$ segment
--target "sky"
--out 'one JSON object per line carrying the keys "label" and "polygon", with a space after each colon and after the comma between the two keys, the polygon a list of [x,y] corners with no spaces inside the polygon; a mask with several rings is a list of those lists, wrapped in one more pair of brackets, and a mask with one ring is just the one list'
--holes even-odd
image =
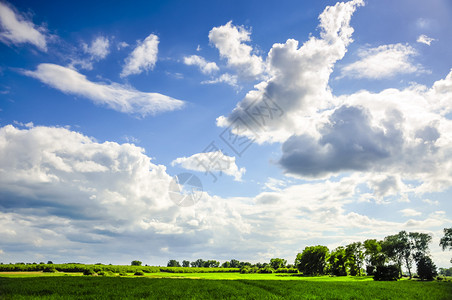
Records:
{"label": "sky", "polygon": [[452,43],[452,3],[447,0],[417,1],[408,0],[298,1],[143,1],[124,2],[96,1],[42,1],[0,1],[0,263],[38,261],[127,264],[136,259],[150,265],[165,265],[169,259],[186,260],[206,259],[266,262],[277,256],[292,261],[307,246],[322,244],[332,248],[371,238],[380,239],[403,230],[432,234],[431,254],[437,267],[449,267],[451,254],[438,246],[444,228],[452,226]]}

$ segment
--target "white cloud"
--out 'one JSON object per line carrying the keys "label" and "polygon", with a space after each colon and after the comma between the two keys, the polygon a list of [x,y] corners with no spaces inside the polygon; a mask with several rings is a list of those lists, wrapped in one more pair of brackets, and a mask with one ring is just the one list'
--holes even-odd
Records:
{"label": "white cloud", "polygon": [[417,42],[420,43],[426,44],[426,45],[430,46],[433,41],[436,41],[436,39],[432,38],[429,37],[423,34],[421,35],[417,38]]}
{"label": "white cloud", "polygon": [[340,77],[363,78],[378,79],[389,78],[399,74],[403,74],[419,72],[425,72],[421,65],[412,65],[411,58],[417,54],[416,50],[411,46],[400,44],[392,44],[390,45],[384,45],[374,48],[367,49],[359,51],[358,54],[361,59],[342,68]]}
{"label": "white cloud", "polygon": [[143,41],[138,41],[138,45],[136,47],[132,52],[125,60],[125,64],[122,71],[120,75],[122,77],[126,77],[130,75],[139,74],[145,71],[152,70],[154,67],[157,60],[159,39],[157,35],[151,34]]}
{"label": "white cloud", "polygon": [[437,206],[439,205],[439,201],[436,200],[424,199],[421,201],[430,205],[434,205]]}
{"label": "white cloud", "polygon": [[0,2],[0,22],[2,31],[0,33],[0,41],[1,41],[7,44],[11,43],[17,45],[29,43],[34,45],[43,51],[47,51],[47,45],[45,33],[45,29],[41,27],[38,27],[25,17],[19,13],[15,11],[16,10],[5,3]]}
{"label": "white cloud", "polygon": [[88,44],[84,43],[82,45],[84,52],[90,54],[94,60],[98,60],[103,59],[110,53],[109,46],[110,48],[110,43],[108,38],[100,36],[91,42],[91,45],[86,45]]}
{"label": "white cloud", "polygon": [[129,46],[129,44],[123,41],[118,43],[117,44],[117,49],[120,50],[124,48],[130,47]]}
{"label": "white cloud", "polygon": [[[329,77],[333,70],[334,63],[345,55],[347,45],[352,42],[351,35],[354,29],[349,25],[351,17],[357,6],[362,5],[364,1],[352,1],[345,3],[338,3],[334,6],[326,8],[320,16],[320,38],[312,37],[299,48],[297,40],[289,39],[283,44],[274,44],[267,57],[267,68],[270,78],[256,85],[254,90],[249,91],[245,97],[227,117],[222,116],[217,119],[217,124],[222,127],[226,127],[239,117],[249,126],[260,134],[256,141],[261,143],[266,141],[275,142],[285,141],[295,132],[302,132],[315,130],[315,121],[313,116],[317,110],[327,108],[332,100],[331,90],[328,86]],[[265,122],[261,121],[258,123],[249,115],[251,107],[251,113],[257,113],[257,108],[265,110],[262,116],[267,115]],[[275,103],[279,108],[279,112],[274,114],[269,112],[270,103]],[[246,130],[245,134],[255,139],[255,133]],[[270,109],[276,108],[273,104]],[[280,112],[283,116],[277,116]]]}
{"label": "white cloud", "polygon": [[100,82],[94,82],[90,81],[83,75],[74,70],[54,64],[40,64],[36,71],[24,71],[24,74],[38,79],[48,85],[65,93],[77,95],[85,97],[91,100],[98,105],[104,105],[120,112],[135,114],[144,116],[165,111],[170,111],[181,108],[185,102],[157,93],[147,93],[138,91],[129,86],[122,85],[115,83],[108,84]]}
{"label": "white cloud", "polygon": [[202,73],[207,74],[209,74],[218,71],[219,69],[215,62],[207,62],[203,57],[196,55],[190,55],[192,56],[188,56],[184,57],[184,64],[189,65],[193,65],[198,66]]}
{"label": "white cloud", "polygon": [[226,59],[228,66],[236,70],[242,78],[254,80],[260,76],[264,70],[264,65],[261,57],[254,54],[252,54],[252,47],[244,43],[250,41],[250,36],[251,32],[247,30],[242,26],[238,26],[232,25],[232,21],[229,21],[226,25],[215,27],[209,32],[209,40],[219,51],[221,57]]}
{"label": "white cloud", "polygon": [[410,217],[419,216],[423,214],[413,209],[407,208],[408,209],[403,209],[399,211],[401,212],[403,216],[408,217]]}
{"label": "white cloud", "polygon": [[238,168],[235,161],[235,157],[228,156],[223,154],[221,150],[212,152],[198,153],[193,155],[189,157],[184,157],[178,158],[172,161],[171,165],[173,166],[178,165],[188,170],[210,173],[220,172],[230,176],[233,176],[236,181],[241,181],[242,175],[246,172],[246,168]]}
{"label": "white cloud", "polygon": [[201,84],[210,84],[225,83],[233,87],[238,88],[238,83],[237,85],[238,79],[236,75],[232,75],[228,73],[224,73],[218,77],[213,79],[202,81]]}

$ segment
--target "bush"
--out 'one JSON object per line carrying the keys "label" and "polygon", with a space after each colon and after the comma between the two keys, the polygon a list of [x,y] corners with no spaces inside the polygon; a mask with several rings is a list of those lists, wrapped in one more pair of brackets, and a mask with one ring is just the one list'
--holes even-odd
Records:
{"label": "bush", "polygon": [[397,265],[390,265],[386,266],[378,266],[374,274],[374,278],[373,279],[377,281],[397,281],[399,278],[399,270]]}
{"label": "bush", "polygon": [[48,273],[53,273],[57,272],[56,268],[52,266],[48,266],[44,268],[43,271],[43,272]]}
{"label": "bush", "polygon": [[289,269],[285,268],[279,268],[274,272],[279,273],[288,273]]}
{"label": "bush", "polygon": [[133,274],[136,276],[144,276],[144,272],[142,271],[137,271]]}
{"label": "bush", "polygon": [[288,273],[298,273],[298,269],[293,267],[292,268],[288,268]]}
{"label": "bush", "polygon": [[119,276],[127,276],[129,275],[125,272],[121,272],[120,271]]}
{"label": "bush", "polygon": [[97,275],[97,273],[92,269],[86,269],[85,271],[84,269],[83,275],[92,276]]}
{"label": "bush", "polygon": [[269,266],[266,266],[266,267],[259,269],[258,273],[259,272],[260,273],[270,274],[275,272],[275,270]]}
{"label": "bush", "polygon": [[240,270],[240,273],[243,274],[251,273],[251,267],[247,266],[243,266]]}
{"label": "bush", "polygon": [[367,275],[372,276],[370,275],[374,275],[375,270],[375,266],[369,265],[367,266],[366,267],[366,271]]}
{"label": "bush", "polygon": [[101,271],[97,274],[100,276],[114,276],[114,273],[110,271]]}

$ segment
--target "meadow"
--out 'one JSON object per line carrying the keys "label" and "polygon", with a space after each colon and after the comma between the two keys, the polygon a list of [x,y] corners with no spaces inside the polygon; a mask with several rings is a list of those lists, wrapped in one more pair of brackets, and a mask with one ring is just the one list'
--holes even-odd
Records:
{"label": "meadow", "polygon": [[313,277],[296,276],[289,274],[251,274],[229,273],[147,273],[143,276],[134,276],[132,272],[126,276],[84,276],[80,273],[2,272],[0,276],[0,299],[140,299],[144,298],[161,299],[315,299],[451,299],[452,291],[452,281],[427,281],[405,280],[390,282],[378,282],[367,276],[355,277],[348,276],[338,277],[323,276]]}

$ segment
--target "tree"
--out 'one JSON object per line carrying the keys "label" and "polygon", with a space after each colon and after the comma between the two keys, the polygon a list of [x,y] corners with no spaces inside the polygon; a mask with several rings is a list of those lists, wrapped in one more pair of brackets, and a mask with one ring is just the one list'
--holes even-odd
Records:
{"label": "tree", "polygon": [[360,242],[356,242],[346,246],[345,253],[346,253],[347,263],[350,273],[350,275],[355,276],[361,276],[361,271],[365,255],[364,251],[365,251],[363,244]]}
{"label": "tree", "polygon": [[183,260],[182,265],[184,267],[190,267],[190,262],[186,260]]}
{"label": "tree", "polygon": [[306,275],[324,275],[326,271],[326,265],[327,267],[326,261],[329,251],[327,247],[319,245],[317,246],[310,246],[305,248],[302,253],[298,253],[295,260],[295,264],[299,271]]}
{"label": "tree", "polygon": [[375,239],[369,239],[365,241],[364,241],[363,245],[365,250],[364,255],[365,253],[365,258],[367,265],[367,266],[366,270],[368,275],[373,275],[374,272],[377,266],[381,266],[384,265],[386,258],[385,254],[382,251],[382,247],[380,242]]}
{"label": "tree", "polygon": [[230,268],[231,266],[230,262],[229,261],[225,261],[221,266],[223,267],[221,268]]}
{"label": "tree", "polygon": [[270,265],[273,269],[277,270],[279,268],[284,268],[286,266],[287,262],[287,260],[279,258],[272,258],[270,261]]}
{"label": "tree", "polygon": [[[452,250],[452,228],[444,228],[444,238],[443,236],[440,240],[440,244],[438,244],[442,247],[443,251],[447,249],[449,246],[449,250]],[[452,264],[452,260],[451,258],[451,262]]]}
{"label": "tree", "polygon": [[233,268],[239,268],[240,266],[240,262],[238,260],[234,259],[233,258],[230,262],[230,267]]}
{"label": "tree", "polygon": [[167,264],[167,267],[179,267],[181,266],[179,262],[177,260],[171,259],[173,260],[169,260]]}
{"label": "tree", "polygon": [[387,236],[381,244],[383,253],[391,260],[396,263],[399,271],[399,276],[403,275],[402,274],[402,264],[404,260],[404,255],[406,252],[406,248],[408,243],[405,239],[405,234],[401,233],[394,235]]}
{"label": "tree", "polygon": [[53,264],[53,262],[52,261],[48,261],[47,264]]}
{"label": "tree", "polygon": [[345,248],[341,246],[339,246],[331,252],[329,257],[328,259],[329,267],[329,271],[332,275],[339,276],[345,276],[347,275],[346,262],[347,261],[346,256]]}
{"label": "tree", "polygon": [[135,260],[131,262],[131,265],[134,266],[141,266],[142,264],[142,262],[137,260]]}
{"label": "tree", "polygon": [[437,276],[436,266],[435,265],[429,256],[421,256],[417,262],[417,273],[419,277],[423,280],[433,280],[434,277]]}
{"label": "tree", "polygon": [[204,260],[200,259],[198,259],[195,261],[190,263],[192,267],[203,267],[204,265]]}

